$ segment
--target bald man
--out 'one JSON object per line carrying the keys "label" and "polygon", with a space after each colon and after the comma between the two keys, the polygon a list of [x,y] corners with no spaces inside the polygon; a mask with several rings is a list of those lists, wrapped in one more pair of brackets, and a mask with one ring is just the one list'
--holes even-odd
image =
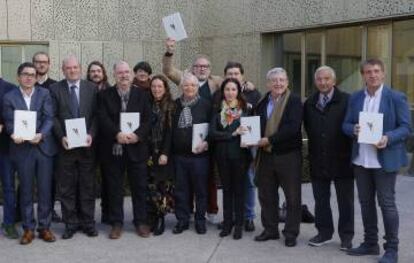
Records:
{"label": "bald man", "polygon": [[[51,91],[56,114],[54,118],[54,133],[59,143],[60,147],[58,166],[59,171],[58,188],[58,193],[61,199],[62,213],[63,220],[65,224],[65,229],[62,239],[68,239],[72,238],[76,231],[81,228],[87,236],[92,237],[99,235],[95,227],[94,215],[95,207],[95,187],[94,182],[95,170],[94,159],[95,157],[92,145],[96,134],[97,124],[97,118],[96,114],[97,104],[97,87],[92,83],[81,79],[81,69],[80,64],[77,58],[73,56],[69,56],[62,61],[62,71],[65,78],[51,86]],[[65,120],[74,118],[85,118],[87,134],[87,146],[73,149],[69,149],[66,135]]]}

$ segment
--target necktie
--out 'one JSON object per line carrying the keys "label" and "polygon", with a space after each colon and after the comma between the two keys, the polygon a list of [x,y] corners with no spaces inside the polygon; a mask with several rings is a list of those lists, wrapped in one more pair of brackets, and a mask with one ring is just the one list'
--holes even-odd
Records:
{"label": "necktie", "polygon": [[327,104],[329,99],[328,95],[324,95],[322,101],[322,107],[324,108]]}
{"label": "necktie", "polygon": [[70,87],[70,105],[73,118],[78,118],[80,117],[79,108],[79,103],[76,95],[76,91],[75,91],[77,87],[74,85]]}

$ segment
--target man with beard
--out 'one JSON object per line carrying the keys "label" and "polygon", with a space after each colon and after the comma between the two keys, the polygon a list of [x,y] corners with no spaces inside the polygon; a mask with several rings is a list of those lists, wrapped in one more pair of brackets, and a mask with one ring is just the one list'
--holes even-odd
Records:
{"label": "man with beard", "polygon": [[[32,58],[32,62],[36,69],[37,76],[37,80],[35,86],[42,87],[48,89],[53,84],[57,82],[57,81],[49,77],[48,73],[50,68],[50,58],[47,52],[39,51],[34,54]],[[62,220],[55,210],[54,206],[56,199],[56,177],[57,179],[56,168],[54,171],[52,178],[52,194],[51,198],[52,206],[52,222],[61,222]],[[54,160],[54,166],[57,167],[57,158],[53,156]]]}
{"label": "man with beard", "polygon": [[108,79],[105,67],[104,66],[101,62],[97,61],[93,61],[88,65],[87,72],[87,80],[91,81],[97,85],[99,91],[103,90],[109,87]]}

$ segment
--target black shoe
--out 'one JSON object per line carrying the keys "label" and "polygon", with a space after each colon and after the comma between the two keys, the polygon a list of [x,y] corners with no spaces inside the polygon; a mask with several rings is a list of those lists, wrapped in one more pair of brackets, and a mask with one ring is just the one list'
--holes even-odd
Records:
{"label": "black shoe", "polygon": [[233,237],[234,240],[238,240],[242,238],[242,226],[236,226],[234,230]]}
{"label": "black shoe", "polygon": [[313,223],[315,222],[315,218],[309,210],[307,206],[306,205],[302,205],[302,220],[300,220],[304,223]]}
{"label": "black shoe", "polygon": [[247,232],[253,232],[255,229],[254,221],[252,220],[245,220],[244,229]]}
{"label": "black shoe", "polygon": [[188,223],[178,222],[173,229],[173,234],[179,234],[183,232],[184,231],[189,229],[189,225]]}
{"label": "black shoe", "polygon": [[373,244],[361,243],[359,247],[348,249],[347,252],[348,255],[356,256],[371,255],[379,255],[379,245],[377,244]]}
{"label": "black shoe", "polygon": [[197,234],[205,234],[207,231],[205,223],[197,223],[196,222],[195,227]]}
{"label": "black shoe", "polygon": [[65,229],[65,230],[62,236],[62,239],[71,239],[75,233],[76,231],[72,229],[66,228]]}
{"label": "black shoe", "polygon": [[346,241],[342,241],[340,246],[340,250],[345,251],[347,251],[352,248],[352,241],[350,241],[344,240]]}
{"label": "black shoe", "polygon": [[230,235],[230,234],[232,231],[232,225],[222,225],[222,230],[219,234],[220,237],[224,237]]}
{"label": "black shoe", "polygon": [[386,250],[384,254],[380,260],[379,259],[379,263],[397,263],[398,261],[398,253],[396,251],[392,250]]}
{"label": "black shoe", "polygon": [[286,238],[285,241],[285,246],[288,247],[292,247],[296,246],[297,243],[295,238]]}
{"label": "black shoe", "polygon": [[309,240],[308,245],[316,247],[319,247],[329,243],[333,240],[332,239],[331,237],[324,237],[323,235],[319,234]]}
{"label": "black shoe", "polygon": [[89,237],[94,237],[98,236],[98,231],[95,229],[97,228],[91,227],[87,228],[85,228],[83,229],[83,233],[84,233]]}
{"label": "black shoe", "polygon": [[165,229],[165,221],[164,216],[159,216],[161,217],[158,217],[154,225],[153,230],[153,235],[155,236],[163,234],[163,233]]}
{"label": "black shoe", "polygon": [[56,223],[60,223],[62,222],[62,218],[57,214],[55,210],[52,210],[52,222]]}
{"label": "black shoe", "polygon": [[255,237],[255,241],[259,241],[260,242],[270,240],[276,240],[280,238],[279,233],[274,234],[270,233],[268,233],[265,229],[261,234]]}

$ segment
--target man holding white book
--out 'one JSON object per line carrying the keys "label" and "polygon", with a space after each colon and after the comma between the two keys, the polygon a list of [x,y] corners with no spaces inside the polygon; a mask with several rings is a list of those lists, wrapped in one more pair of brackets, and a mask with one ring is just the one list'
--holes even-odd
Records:
{"label": "man holding white book", "polygon": [[[388,87],[384,84],[385,76],[384,63],[378,59],[368,59],[361,64],[361,74],[366,86],[353,94],[350,98],[344,122],[342,127],[345,134],[353,138],[352,161],[356,180],[364,230],[364,240],[359,247],[348,250],[348,254],[356,256],[367,255],[379,255],[376,197],[382,212],[386,242],[384,246],[385,253],[379,262],[384,263],[398,262],[398,240],[399,218],[395,200],[395,191],[396,177],[400,167],[407,165],[406,149],[404,143],[411,131],[411,123],[410,113],[405,95]],[[364,139],[369,140],[369,132],[365,129],[371,129],[372,137],[375,137],[378,123],[382,128],[376,143],[361,143],[361,135],[365,133]],[[372,115],[370,126],[361,125],[361,112]],[[382,115],[382,123],[373,121]]]}
{"label": "man holding white book", "polygon": [[133,88],[132,83],[132,72],[130,67],[126,61],[119,61],[114,66],[113,70],[116,84],[112,87],[105,90],[99,94],[99,116],[100,134],[102,141],[102,163],[106,172],[104,174],[106,182],[110,187],[107,188],[108,193],[108,221],[113,226],[108,237],[112,239],[119,239],[122,234],[124,220],[123,205],[124,181],[125,171],[127,174],[130,187],[133,207],[133,222],[135,226],[137,234],[142,237],[148,237],[151,232],[147,223],[146,202],[147,180],[147,161],[149,157],[148,138],[150,130],[150,117],[151,113],[150,100],[147,92],[141,89]]}
{"label": "man holding white book", "polygon": [[[65,229],[62,239],[71,239],[78,229],[82,229],[85,234],[90,237],[94,237],[98,235],[95,225],[94,215],[95,207],[95,157],[94,148],[92,147],[93,139],[96,135],[97,123],[97,89],[96,85],[89,81],[81,80],[81,68],[78,59],[74,56],[67,56],[62,63],[62,71],[65,78],[51,86],[51,92],[56,114],[54,120],[54,133],[61,146],[60,148],[58,166],[59,171],[58,188],[58,195],[61,201],[63,222],[65,223]],[[69,127],[71,123],[75,126]]]}
{"label": "man holding white book", "polygon": [[53,161],[53,156],[57,153],[57,148],[52,134],[53,122],[53,109],[52,102],[49,91],[43,88],[34,86],[36,82],[36,71],[35,66],[31,63],[26,62],[19,66],[17,72],[17,79],[19,83],[19,89],[14,89],[7,93],[4,98],[3,109],[3,116],[8,134],[11,134],[12,142],[10,146],[10,156],[17,170],[21,187],[20,196],[20,202],[22,221],[22,225],[24,232],[20,242],[23,245],[30,244],[35,236],[34,232],[36,225],[34,217],[32,191],[34,179],[36,176],[38,200],[38,227],[39,237],[47,242],[53,242],[57,239],[50,230],[51,218],[51,204]]}

